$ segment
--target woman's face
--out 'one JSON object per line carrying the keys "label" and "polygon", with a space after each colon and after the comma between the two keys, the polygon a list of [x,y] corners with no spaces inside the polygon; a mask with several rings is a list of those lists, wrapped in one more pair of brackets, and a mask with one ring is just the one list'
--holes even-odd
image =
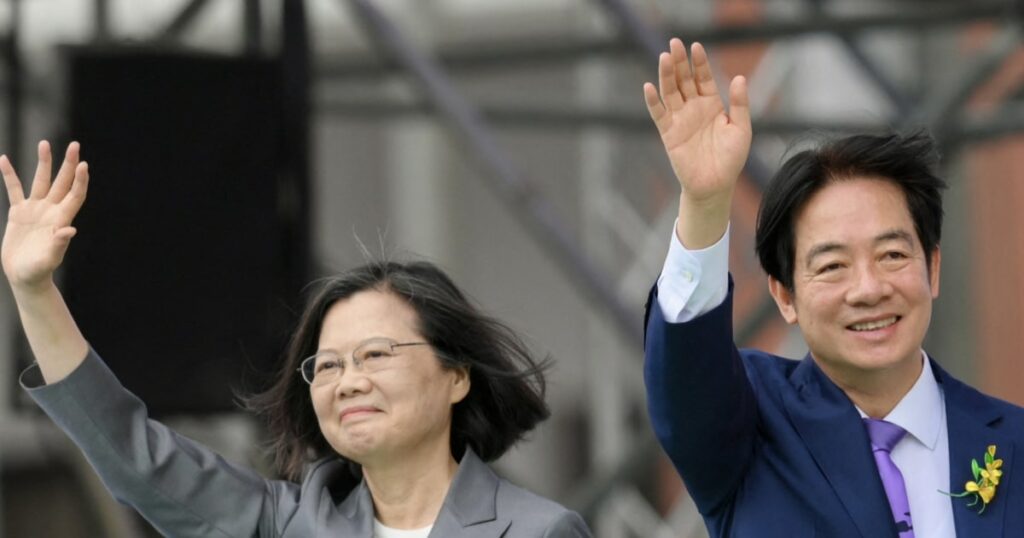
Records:
{"label": "woman's face", "polygon": [[331,305],[324,319],[318,343],[318,352],[332,351],[345,362],[344,371],[336,381],[320,386],[310,386],[312,401],[321,431],[331,446],[341,455],[363,465],[386,462],[406,457],[415,450],[434,450],[449,446],[452,406],[463,399],[469,391],[469,377],[464,370],[445,370],[429,344],[393,347],[394,354],[382,369],[372,372],[362,371],[352,365],[352,351],[369,340],[386,339],[400,344],[426,341],[418,330],[418,319],[414,309],[401,298],[391,293],[367,290]]}

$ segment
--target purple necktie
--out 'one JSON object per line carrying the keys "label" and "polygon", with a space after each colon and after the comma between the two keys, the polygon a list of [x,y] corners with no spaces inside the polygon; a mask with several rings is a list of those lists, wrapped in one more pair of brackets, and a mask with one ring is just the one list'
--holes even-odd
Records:
{"label": "purple necktie", "polygon": [[900,538],[914,538],[910,509],[903,476],[892,460],[890,454],[894,446],[904,437],[907,432],[899,426],[886,421],[866,418],[864,422],[871,442],[873,455],[884,487]]}

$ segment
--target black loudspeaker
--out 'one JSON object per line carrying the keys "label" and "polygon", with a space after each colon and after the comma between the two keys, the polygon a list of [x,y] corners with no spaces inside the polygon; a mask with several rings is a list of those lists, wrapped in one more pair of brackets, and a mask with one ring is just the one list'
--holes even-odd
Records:
{"label": "black loudspeaker", "polygon": [[68,51],[69,135],[82,143],[82,157],[90,163],[90,191],[75,225],[79,230],[65,258],[60,283],[71,310],[87,339],[124,383],[145,401],[153,414],[216,412],[235,408],[235,391],[259,386],[259,375],[272,372],[295,320],[301,284],[307,278],[305,201],[294,193],[306,192],[286,164],[280,65],[273,60],[147,51],[78,49]]}

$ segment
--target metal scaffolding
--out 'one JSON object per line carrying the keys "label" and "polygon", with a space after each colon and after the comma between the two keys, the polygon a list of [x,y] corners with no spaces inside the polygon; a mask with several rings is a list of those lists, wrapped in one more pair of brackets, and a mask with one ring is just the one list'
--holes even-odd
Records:
{"label": "metal scaffolding", "polygon": [[[624,107],[600,90],[581,97],[576,106],[532,101],[512,104],[471,100],[459,89],[458,77],[558,65],[575,72],[580,86],[607,83],[626,65],[652,71],[669,35],[719,48],[758,42],[783,59],[797,41],[811,37],[834,39],[864,84],[882,96],[891,115],[870,120],[805,116],[754,109],[755,135],[788,139],[806,132],[863,132],[920,126],[929,128],[949,155],[971,144],[1017,134],[1024,130],[1024,105],[1019,88],[994,111],[978,112],[967,107],[968,100],[1021,49],[1020,4],[1015,1],[902,2],[896,8],[855,15],[837,14],[838,0],[793,0],[797,14],[744,25],[681,26],[647,16],[639,10],[653,0],[595,0],[589,8],[618,31],[608,35],[520,40],[506,37],[463,45],[441,44],[427,52],[418,47],[391,13],[369,0],[333,2],[356,21],[368,39],[369,51],[322,57],[303,40],[281,43],[282,52],[271,52],[264,35],[267,2],[242,0],[240,54],[286,54],[300,62],[291,76],[308,78],[312,86],[350,81],[381,85],[402,76],[414,81],[414,95],[361,97],[321,95],[305,103],[311,116],[389,121],[409,117],[435,117],[461,142],[460,149],[480,170],[473,176],[493,192],[594,312],[587,325],[595,364],[591,387],[604,401],[588,402],[587,421],[591,456],[585,475],[565,498],[567,504],[583,513],[599,536],[700,536],[704,531],[693,505],[683,494],[668,510],[656,509],[651,463],[661,454],[649,427],[633,411],[646,409],[640,370],[642,334],[641,304],[660,267],[676,207],[669,203],[645,215],[615,183],[611,161],[617,142],[630,137],[656,142],[636,83],[636,106]],[[511,131],[561,131],[578,134],[581,159],[590,162],[579,179],[583,230],[578,233],[538,185],[555,178],[526,175],[524,165],[500,142],[500,132]],[[950,32],[981,23],[994,30],[983,47],[914,87],[896,80],[865,47],[864,36],[877,31],[896,32],[909,43],[923,47],[928,32]],[[22,155],[24,80],[18,45],[19,0],[11,0],[12,18],[4,39],[8,152]],[[206,0],[189,0],[152,35],[152,44],[174,48],[209,7]],[[740,343],[752,341],[775,317],[773,301],[764,293],[738,323],[736,334]],[[755,147],[744,175],[756,193],[765,185],[774,169],[763,148]],[[94,42],[107,44],[119,42],[109,22],[109,0],[94,0]],[[771,100],[784,92],[785,76],[750,77]],[[636,351],[623,358],[610,351],[619,347]],[[284,18],[299,16],[293,8],[283,8]],[[305,140],[292,151],[308,151]]]}

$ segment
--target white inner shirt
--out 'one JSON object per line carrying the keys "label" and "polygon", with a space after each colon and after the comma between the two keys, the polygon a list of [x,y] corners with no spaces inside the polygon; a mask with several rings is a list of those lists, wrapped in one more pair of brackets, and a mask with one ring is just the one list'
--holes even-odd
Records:
{"label": "white inner shirt", "polygon": [[428,538],[433,525],[417,529],[407,530],[388,527],[384,525],[374,517],[374,538]]}

